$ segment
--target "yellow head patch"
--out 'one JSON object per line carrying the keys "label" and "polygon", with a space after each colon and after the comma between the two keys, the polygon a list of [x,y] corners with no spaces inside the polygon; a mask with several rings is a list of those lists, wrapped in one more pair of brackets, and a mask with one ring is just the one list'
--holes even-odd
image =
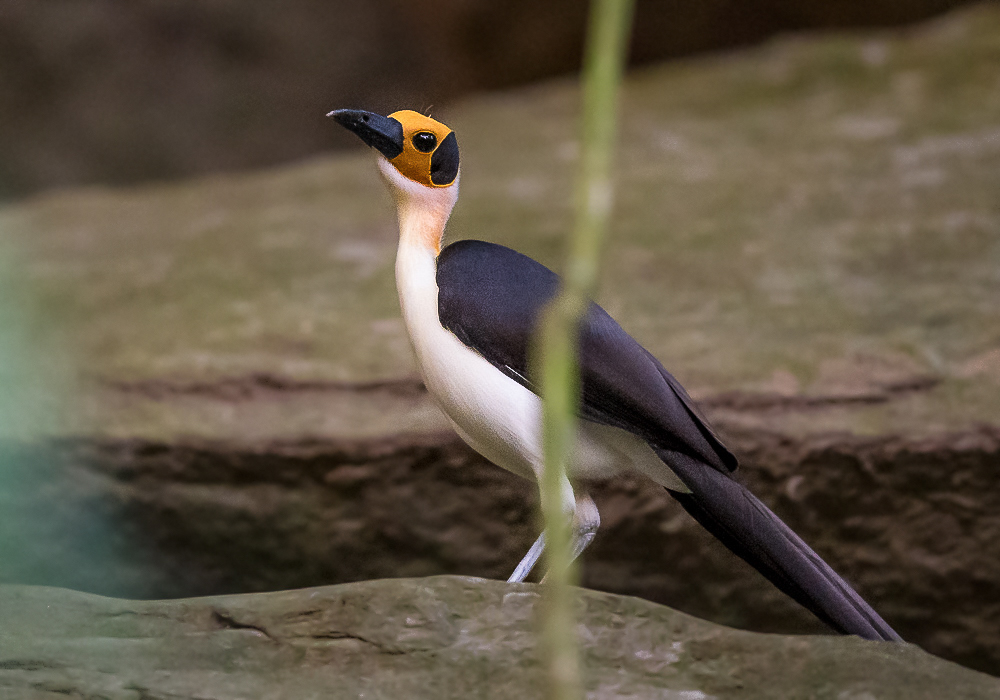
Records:
{"label": "yellow head patch", "polygon": [[389,161],[402,175],[422,185],[434,187],[445,187],[451,185],[457,177],[459,164],[459,155],[457,141],[453,131],[445,125],[431,118],[411,110],[400,110],[388,116],[397,121],[403,126],[403,151]]}

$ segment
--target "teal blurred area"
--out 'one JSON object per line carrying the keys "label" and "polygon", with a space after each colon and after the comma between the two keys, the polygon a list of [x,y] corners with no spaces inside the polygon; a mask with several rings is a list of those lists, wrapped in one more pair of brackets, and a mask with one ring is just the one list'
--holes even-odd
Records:
{"label": "teal blurred area", "polygon": [[109,573],[116,558],[107,490],[59,457],[57,446],[47,438],[60,422],[70,393],[61,348],[52,347],[43,318],[38,315],[28,279],[23,275],[22,256],[8,244],[0,247],[0,583],[22,583],[68,587],[87,591],[126,592],[120,584],[109,586]]}

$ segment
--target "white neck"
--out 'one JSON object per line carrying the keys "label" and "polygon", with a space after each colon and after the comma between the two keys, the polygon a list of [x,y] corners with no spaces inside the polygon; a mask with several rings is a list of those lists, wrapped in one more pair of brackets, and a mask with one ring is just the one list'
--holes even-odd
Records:
{"label": "white neck", "polygon": [[396,202],[400,236],[396,262],[396,281],[404,321],[422,369],[429,350],[428,328],[440,328],[437,311],[436,259],[440,250],[446,224],[458,195],[458,179],[449,187],[435,188],[424,186],[405,178],[385,158],[379,157],[378,163],[381,174]]}
{"label": "white neck", "polygon": [[384,157],[378,156],[379,170],[396,203],[400,232],[400,245],[414,245],[432,250],[435,256],[439,253],[446,223],[457,200],[459,188],[459,175],[449,187],[430,187],[419,184],[402,176]]}

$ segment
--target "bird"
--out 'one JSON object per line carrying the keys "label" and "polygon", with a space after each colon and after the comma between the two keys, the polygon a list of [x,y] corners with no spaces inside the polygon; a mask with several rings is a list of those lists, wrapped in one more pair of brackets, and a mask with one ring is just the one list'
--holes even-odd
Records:
{"label": "bird", "polygon": [[[433,118],[408,109],[384,115],[357,109],[338,109],[327,114],[374,150],[379,172],[396,205],[399,230],[395,274],[402,315],[425,387],[461,438],[486,459],[519,476],[540,483],[543,466],[540,395],[528,371],[529,350],[540,312],[561,288],[559,275],[531,258],[500,244],[468,239],[442,246],[446,225],[458,198],[460,175],[459,145],[454,130]],[[600,521],[599,510],[580,482],[636,472],[660,485],[703,527],[780,589],[837,632],[871,640],[902,641],[899,635],[813,550],[733,476],[739,463],[678,381],[601,307],[591,301],[579,327],[578,344],[581,390],[577,440],[567,467],[576,484],[565,475],[560,485],[560,498],[573,524],[572,556],[577,558],[595,537]],[[524,582],[545,549],[544,534],[538,538],[510,576],[510,582]]]}

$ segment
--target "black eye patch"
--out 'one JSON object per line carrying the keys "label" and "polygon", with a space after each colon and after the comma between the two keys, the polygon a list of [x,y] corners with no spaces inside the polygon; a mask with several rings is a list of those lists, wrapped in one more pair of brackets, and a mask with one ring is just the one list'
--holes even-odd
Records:
{"label": "black eye patch", "polygon": [[419,152],[426,153],[433,151],[437,144],[437,140],[434,134],[429,132],[419,132],[413,136],[411,140],[413,145]]}
{"label": "black eye patch", "polygon": [[455,133],[451,132],[442,142],[440,146],[433,155],[431,161],[431,180],[434,185],[442,186],[450,184],[457,178],[459,167],[459,150]]}

